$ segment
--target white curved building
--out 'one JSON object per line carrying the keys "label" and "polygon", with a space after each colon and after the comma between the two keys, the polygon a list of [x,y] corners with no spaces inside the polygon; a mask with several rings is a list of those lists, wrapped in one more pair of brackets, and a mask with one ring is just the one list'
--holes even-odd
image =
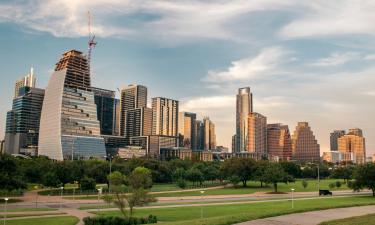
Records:
{"label": "white curved building", "polygon": [[40,127],[38,155],[43,155],[55,160],[74,159],[101,158],[106,155],[104,140],[100,135],[100,124],[97,118],[97,113],[94,99],[94,95],[91,89],[90,75],[86,58],[80,51],[73,50],[65,52],[60,60],[56,65],[55,71],[52,75],[45,91],[45,96],[42,109]]}

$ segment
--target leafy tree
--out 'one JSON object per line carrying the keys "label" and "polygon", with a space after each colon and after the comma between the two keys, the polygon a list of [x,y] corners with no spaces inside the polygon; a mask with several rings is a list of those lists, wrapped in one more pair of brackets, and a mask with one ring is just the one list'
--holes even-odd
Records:
{"label": "leafy tree", "polygon": [[187,186],[186,180],[182,179],[181,177],[178,181],[177,179],[177,186],[182,189],[185,189]]}
{"label": "leafy tree", "polygon": [[17,160],[13,157],[9,155],[5,154],[1,155],[0,156],[0,189],[5,189],[9,191],[11,191],[15,189],[24,189],[26,188],[26,184],[23,179],[17,166]]}
{"label": "leafy tree", "polygon": [[354,173],[354,181],[352,185],[351,185],[354,190],[360,190],[364,188],[367,188],[373,191],[373,195],[375,198],[375,163],[368,163],[363,165],[358,166]]}
{"label": "leafy tree", "polygon": [[278,192],[277,187],[278,189],[278,183],[282,182],[287,183],[291,180],[291,178],[284,170],[280,164],[276,163],[270,163],[265,170],[263,175],[267,183],[273,184],[274,188],[274,192],[276,193]]}
{"label": "leafy tree", "polygon": [[194,186],[196,182],[199,182],[201,186],[204,179],[202,172],[197,168],[192,168],[188,170],[186,174],[188,180],[193,182]]}
{"label": "leafy tree", "polygon": [[236,158],[231,158],[225,161],[222,165],[222,169],[225,173],[227,177],[230,177],[235,176],[239,177],[243,185],[243,187],[247,187],[247,181],[251,179],[253,176],[256,169],[255,162],[253,159],[243,158],[238,158],[234,157]]}
{"label": "leafy tree", "polygon": [[148,194],[148,190],[146,190],[142,188],[137,188],[139,189],[133,189],[131,194],[127,195],[127,200],[129,205],[130,217],[133,215],[134,207],[137,206],[142,206],[149,203],[150,202],[155,202],[156,200],[153,196]]}
{"label": "leafy tree", "polygon": [[300,166],[293,162],[283,161],[279,163],[283,168],[285,172],[292,176],[296,178],[301,177],[301,172],[302,174],[301,168]]}
{"label": "leafy tree", "polygon": [[261,187],[263,187],[263,183],[265,182],[265,177],[263,176],[267,167],[268,167],[269,163],[269,162],[265,160],[261,160],[261,161],[256,162],[256,168],[254,174],[254,180],[259,181],[261,183]]}
{"label": "leafy tree", "polygon": [[95,190],[96,188],[96,184],[95,179],[91,178],[90,178],[86,176],[87,177],[82,178],[80,182],[80,186],[82,190]]}
{"label": "leafy tree", "polygon": [[235,187],[237,187],[238,183],[242,181],[241,180],[238,176],[234,175],[230,177],[229,176],[229,180],[231,184]]}
{"label": "leafy tree", "polygon": [[339,188],[343,185],[342,184],[340,181],[336,181],[335,184],[336,187]]}
{"label": "leafy tree", "polygon": [[302,185],[304,189],[306,189],[308,185],[308,182],[306,180],[302,180]]}
{"label": "leafy tree", "polygon": [[55,171],[49,171],[45,173],[42,180],[42,184],[47,187],[57,187],[61,186],[61,182],[58,178],[57,173],[56,175]]}
{"label": "leafy tree", "polygon": [[344,179],[344,182],[347,183],[348,181],[348,180],[352,179],[353,173],[353,167],[349,166],[342,166],[337,168],[333,171],[333,172],[331,176],[332,178],[339,179]]}
{"label": "leafy tree", "polygon": [[184,180],[186,177],[186,170],[183,168],[178,168],[173,172],[172,177],[175,182],[176,182],[180,180]]}
{"label": "leafy tree", "polygon": [[148,169],[144,167],[138,167],[134,169],[134,170],[129,176],[127,180],[129,184],[129,186],[135,190],[138,189],[142,188],[144,189],[148,189],[152,187],[152,182],[151,171]]}
{"label": "leafy tree", "polygon": [[123,216],[126,218],[128,214],[126,210],[126,208],[128,204],[125,193],[127,189],[125,185],[125,176],[120,172],[116,171],[108,175],[108,179],[111,184],[111,188],[113,195],[113,197],[109,197],[108,195],[104,198],[103,199],[108,202],[110,203],[114,203],[114,205],[118,207]]}

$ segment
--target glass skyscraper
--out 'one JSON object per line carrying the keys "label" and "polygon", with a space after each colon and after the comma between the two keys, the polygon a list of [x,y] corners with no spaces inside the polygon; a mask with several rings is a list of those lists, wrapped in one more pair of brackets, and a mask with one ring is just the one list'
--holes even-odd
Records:
{"label": "glass skyscraper", "polygon": [[253,112],[253,107],[252,94],[249,87],[244,87],[246,88],[240,88],[237,95],[236,100],[236,143],[236,147],[235,152],[240,152],[249,151],[248,146],[249,137],[248,128],[248,115]]}
{"label": "glass skyscraper", "polygon": [[100,122],[100,130],[102,135],[115,135],[115,130],[114,132],[115,127],[116,117],[115,119],[116,113],[115,91],[107,90],[99,88],[92,88],[92,89],[94,93],[94,97],[95,103],[97,107],[97,115],[98,119]]}
{"label": "glass skyscraper", "polygon": [[73,50],[65,52],[60,60],[56,65],[55,71],[52,75],[45,91],[45,96],[41,116],[39,142],[39,155],[44,155],[56,160],[73,159],[101,158],[106,155],[104,139],[100,135],[100,123],[97,117],[97,108],[94,98],[94,94],[91,87],[90,74],[86,56],[84,56],[80,51]]}

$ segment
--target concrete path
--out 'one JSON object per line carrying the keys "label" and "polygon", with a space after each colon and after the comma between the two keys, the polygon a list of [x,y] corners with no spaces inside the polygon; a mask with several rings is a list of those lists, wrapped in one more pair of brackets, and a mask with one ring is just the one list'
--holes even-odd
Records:
{"label": "concrete path", "polygon": [[344,208],[340,208],[324,210],[306,212],[302,213],[298,213],[268,218],[250,221],[238,224],[236,225],[316,225],[322,222],[333,220],[365,215],[370,214],[375,214],[375,206],[373,205],[371,206],[363,206]]}

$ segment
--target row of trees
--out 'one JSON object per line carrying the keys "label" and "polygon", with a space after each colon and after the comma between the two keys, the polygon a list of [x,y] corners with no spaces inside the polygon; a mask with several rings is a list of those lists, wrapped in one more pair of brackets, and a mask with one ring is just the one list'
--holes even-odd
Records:
{"label": "row of trees", "polygon": [[[135,158],[128,160],[117,158],[113,159],[111,166],[108,161],[100,160],[88,160],[84,161],[80,160],[56,162],[45,157],[35,157],[30,159],[18,158],[8,155],[1,155],[0,158],[0,189],[4,190],[25,189],[27,183],[39,183],[49,187],[57,187],[70,183],[76,182],[84,189],[90,189],[97,183],[109,183],[108,175],[111,167],[112,172],[118,171],[125,176],[129,176],[137,167],[142,167],[147,168],[150,172],[151,178],[154,183],[168,183],[175,182],[182,188],[186,186],[188,180],[195,185],[200,185],[206,181],[229,181],[235,184],[241,182],[243,186],[247,186],[247,181],[252,180],[273,185],[277,190],[277,183],[284,182],[291,182],[297,178],[317,178],[318,169],[316,164],[307,164],[302,166],[291,162],[272,163],[266,160],[256,161],[251,159],[239,158],[232,158],[222,162],[204,162],[184,160],[157,161],[159,160]],[[332,178],[343,179],[347,182],[355,178],[358,174],[358,166],[352,165],[347,166],[331,167],[327,164],[321,164],[319,169],[321,178],[332,177]]]}

